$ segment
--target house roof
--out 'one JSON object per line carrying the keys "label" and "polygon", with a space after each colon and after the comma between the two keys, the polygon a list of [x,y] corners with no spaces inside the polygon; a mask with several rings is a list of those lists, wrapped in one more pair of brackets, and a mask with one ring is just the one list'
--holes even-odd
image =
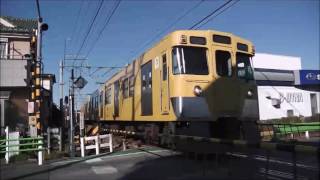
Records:
{"label": "house roof", "polygon": [[0,32],[11,33],[28,33],[32,32],[32,30],[37,28],[37,20],[35,19],[28,19],[15,17],[9,16],[0,16]]}

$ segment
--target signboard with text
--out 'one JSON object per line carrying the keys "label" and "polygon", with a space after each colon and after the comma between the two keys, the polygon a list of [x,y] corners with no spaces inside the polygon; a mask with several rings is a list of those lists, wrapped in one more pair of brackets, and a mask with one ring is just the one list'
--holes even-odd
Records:
{"label": "signboard with text", "polygon": [[320,70],[300,70],[295,72],[295,84],[298,85],[319,85],[320,83]]}

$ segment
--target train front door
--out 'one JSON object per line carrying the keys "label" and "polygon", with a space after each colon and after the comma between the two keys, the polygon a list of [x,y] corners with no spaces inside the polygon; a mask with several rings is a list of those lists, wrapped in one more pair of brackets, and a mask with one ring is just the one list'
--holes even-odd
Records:
{"label": "train front door", "polygon": [[114,84],[114,117],[118,117],[119,115],[119,88],[120,84],[119,81],[116,81]]}
{"label": "train front door", "polygon": [[163,54],[161,60],[161,94],[161,113],[164,114],[168,114],[169,112],[169,101],[168,78],[168,72],[167,59],[166,54]]}

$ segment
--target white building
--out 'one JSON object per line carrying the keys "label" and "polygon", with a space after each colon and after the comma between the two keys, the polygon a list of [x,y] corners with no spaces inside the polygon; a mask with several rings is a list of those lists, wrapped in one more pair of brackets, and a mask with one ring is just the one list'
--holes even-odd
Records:
{"label": "white building", "polygon": [[[320,94],[319,90],[320,80],[316,79],[314,84],[303,84],[300,80],[300,76],[295,75],[300,73],[301,69],[301,57],[295,57],[257,53],[253,59],[252,64],[255,69],[255,75],[258,85],[258,92],[259,108],[260,120],[274,119],[291,116],[299,116],[308,117],[318,113],[320,113]],[[319,70],[315,72],[319,74]]]}

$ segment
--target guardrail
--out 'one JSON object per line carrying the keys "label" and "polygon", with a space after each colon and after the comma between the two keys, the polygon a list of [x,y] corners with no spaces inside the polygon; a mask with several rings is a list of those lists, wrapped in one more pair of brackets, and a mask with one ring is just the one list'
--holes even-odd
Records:
{"label": "guardrail", "polygon": [[243,147],[254,148],[267,150],[272,151],[282,151],[286,152],[303,153],[311,154],[315,155],[319,155],[320,151],[320,148],[315,146],[300,145],[289,143],[288,143],[260,142],[253,143],[243,140],[233,140],[214,138],[210,138],[194,136],[178,135],[172,135],[172,138],[173,136],[175,140],[184,140],[189,141],[206,142],[211,143],[228,145],[232,146]]}
{"label": "guardrail", "polygon": [[[5,153],[5,157],[6,163],[7,165],[9,162],[9,153],[12,152],[28,152],[37,151],[38,153],[38,165],[42,165],[44,157],[43,156],[43,152],[44,148],[43,147],[43,137],[34,137],[20,138],[10,139],[9,136],[9,130],[7,126],[5,130],[6,135],[6,139],[0,140],[0,149],[5,148],[5,150],[1,150],[0,153]],[[10,150],[10,147],[20,147],[22,146],[37,146],[34,148],[28,148],[16,150]],[[17,142],[18,140],[19,144],[10,144],[10,142]],[[22,143],[20,142],[25,142],[23,141],[33,141],[31,142]]]}
{"label": "guardrail", "polygon": [[[97,156],[100,152],[100,148],[104,148],[109,147],[109,151],[112,152],[113,152],[112,134],[104,134],[106,135],[101,135],[84,137],[80,137],[80,143],[81,157],[85,157],[85,150],[95,149]],[[89,145],[84,145],[87,144]]]}

